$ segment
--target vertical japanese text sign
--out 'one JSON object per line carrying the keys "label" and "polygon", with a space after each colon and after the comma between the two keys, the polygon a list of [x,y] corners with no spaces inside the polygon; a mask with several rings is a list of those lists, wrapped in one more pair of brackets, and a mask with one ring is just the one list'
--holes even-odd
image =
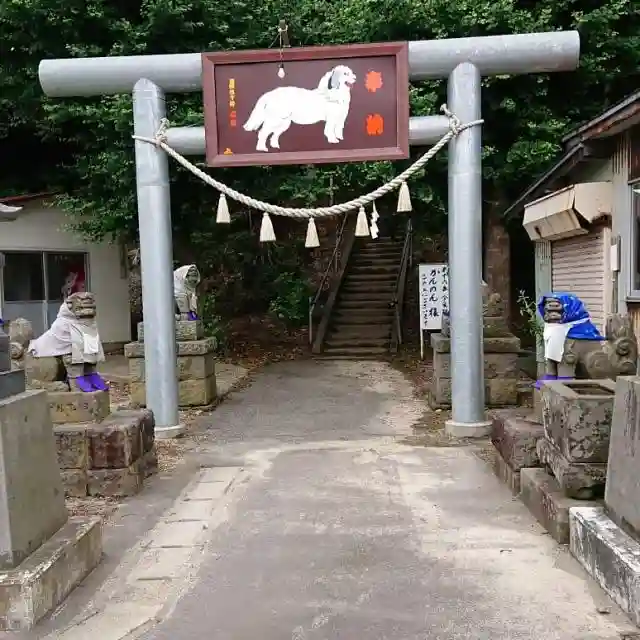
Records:
{"label": "vertical japanese text sign", "polygon": [[449,287],[448,264],[419,264],[420,317],[420,325],[421,331],[439,331],[442,327],[442,316],[449,313]]}

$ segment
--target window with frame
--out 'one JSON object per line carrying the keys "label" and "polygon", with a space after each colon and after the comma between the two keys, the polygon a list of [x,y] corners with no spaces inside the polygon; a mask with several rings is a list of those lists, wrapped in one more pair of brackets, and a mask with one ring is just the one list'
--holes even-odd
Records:
{"label": "window with frame", "polygon": [[630,184],[631,194],[632,218],[631,238],[632,246],[631,291],[631,296],[640,298],[640,181],[637,182]]}

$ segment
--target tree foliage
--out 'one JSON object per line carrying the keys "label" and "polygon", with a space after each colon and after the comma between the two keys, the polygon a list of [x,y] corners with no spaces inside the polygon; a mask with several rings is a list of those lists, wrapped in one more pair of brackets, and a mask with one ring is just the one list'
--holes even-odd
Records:
{"label": "tree foliage", "polygon": [[[44,99],[39,87],[36,68],[42,58],[193,52],[230,49],[265,48],[274,45],[279,18],[289,21],[293,46],[476,36],[578,28],[582,39],[581,65],[577,72],[513,77],[496,77],[483,79],[484,198],[488,207],[504,208],[559,151],[559,139],[569,128],[589,118],[638,87],[640,63],[640,14],[637,0],[344,0],[335,2],[260,0],[0,0],[0,87],[0,144],[2,168],[0,181],[3,192],[48,189],[60,190],[77,226],[91,239],[117,236],[136,239],[136,217],[130,96],[112,96],[94,99]],[[408,164],[387,162],[286,168],[247,168],[216,171],[217,177],[240,191],[270,202],[309,205],[327,204],[333,183],[335,200],[343,200],[380,185]],[[173,221],[177,250],[202,252],[211,268],[224,263],[228,273],[241,272],[255,262],[257,244],[246,213],[230,228],[216,228],[212,221],[217,195],[174,164],[171,168]],[[444,228],[446,181],[444,157],[425,168],[424,176],[412,181],[411,190],[423,229]],[[412,115],[435,114],[446,95],[445,82],[426,82],[411,87]],[[168,113],[173,125],[201,124],[202,116],[201,95],[169,96]],[[425,150],[413,149],[414,156]]]}

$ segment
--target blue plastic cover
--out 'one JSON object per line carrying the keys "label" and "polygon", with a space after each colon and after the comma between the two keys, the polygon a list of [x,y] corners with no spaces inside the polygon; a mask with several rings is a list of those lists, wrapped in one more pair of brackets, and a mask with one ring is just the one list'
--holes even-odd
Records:
{"label": "blue plastic cover", "polygon": [[571,327],[566,338],[581,340],[605,340],[598,330],[592,322],[583,302],[574,294],[562,292],[543,294],[538,303],[538,312],[544,319],[544,306],[546,298],[553,298],[559,300],[562,304],[563,308],[562,323],[574,322],[579,320],[588,319],[588,321]]}

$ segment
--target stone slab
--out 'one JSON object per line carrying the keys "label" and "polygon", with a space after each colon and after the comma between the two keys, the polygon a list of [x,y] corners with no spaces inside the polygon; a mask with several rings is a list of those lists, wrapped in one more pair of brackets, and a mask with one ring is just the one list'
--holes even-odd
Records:
{"label": "stone slab", "polygon": [[[215,376],[211,376],[205,379],[183,380],[178,382],[179,407],[206,406],[212,403],[217,396],[216,391],[216,380]],[[141,382],[131,382],[130,387],[131,402],[140,406],[146,406],[145,383]]]}
{"label": "stone slab", "polygon": [[513,495],[518,495],[521,489],[520,470],[513,470],[503,458],[500,452],[494,448],[493,455],[493,462],[492,466],[495,474],[511,491]]}
{"label": "stone slab", "polygon": [[57,424],[91,422],[97,422],[107,417],[110,412],[110,399],[108,391],[81,392],[68,391],[64,392],[48,392],[49,403],[52,423]]}
{"label": "stone slab", "polygon": [[640,544],[614,523],[602,507],[580,507],[570,508],[570,552],[601,587],[620,607],[631,619],[636,626],[640,626]]}
{"label": "stone slab", "polygon": [[19,564],[62,527],[68,518],[64,500],[64,494],[58,466],[46,392],[33,390],[0,401],[0,512],[2,519],[0,529],[0,569],[9,569]]}
{"label": "stone slab", "polygon": [[609,443],[614,401],[615,382],[611,380],[568,380],[566,381],[548,381],[541,387],[545,436],[559,448],[565,458],[572,462],[606,463],[608,459]]}
{"label": "stone slab", "polygon": [[[211,352],[215,352],[217,344],[216,338],[209,337],[200,340],[190,341],[181,341],[176,343],[177,356],[185,356],[204,355]],[[132,342],[124,345],[124,355],[128,358],[144,358],[144,342]]]}
{"label": "stone slab", "polygon": [[504,316],[485,316],[483,319],[483,338],[490,338],[513,337],[514,334],[512,333]]}
{"label": "stone slab", "polygon": [[[513,406],[518,404],[518,379],[490,379],[485,381],[485,404],[490,407]],[[447,408],[451,406],[452,398],[452,382],[450,378],[442,378],[435,373],[430,388],[429,403],[432,408]]]}
{"label": "stone slab", "polygon": [[64,491],[66,497],[76,497],[83,498],[88,496],[88,480],[87,469],[64,469],[60,472],[63,485]]}
{"label": "stone slab", "polygon": [[491,439],[494,446],[505,462],[512,470],[517,471],[525,467],[538,467],[540,463],[536,448],[537,440],[544,436],[543,427],[516,410],[494,410],[489,413],[492,420],[492,428]]}
{"label": "stone slab", "polygon": [[[175,326],[175,335],[177,341],[190,341],[202,339],[204,336],[204,326],[201,320],[195,321],[176,321]],[[144,342],[144,323],[141,322],[137,324],[138,338],[139,342]]]}
{"label": "stone slab", "polygon": [[10,370],[0,370],[0,399],[5,398],[24,392],[26,387],[25,376],[24,371],[20,370],[8,371]]}
{"label": "stone slab", "polygon": [[87,469],[90,465],[89,441],[86,422],[79,424],[64,424],[54,425],[53,430],[56,446],[58,465],[61,470],[74,469]]}
{"label": "stone slab", "polygon": [[28,631],[42,618],[64,600],[67,596],[99,563],[102,555],[102,537],[101,522],[99,518],[71,518],[65,525],[16,568],[8,571],[0,572],[0,629],[11,631]]}
{"label": "stone slab", "polygon": [[[518,378],[518,354],[512,353],[505,353],[503,354],[486,354],[484,357],[484,371],[485,379],[494,378]],[[433,363],[434,370],[440,376],[446,378],[451,378],[451,353],[434,352]]]}
{"label": "stone slab", "polygon": [[4,331],[0,325],[0,372],[6,371],[10,370],[11,366],[10,349],[10,339],[8,335]]}
{"label": "stone slab", "polygon": [[617,378],[610,441],[609,460],[605,493],[605,501],[613,519],[618,525],[628,527],[640,533],[640,377],[633,376]]}
{"label": "stone slab", "polygon": [[569,514],[572,507],[579,506],[597,506],[597,502],[587,503],[566,497],[556,479],[545,470],[540,468],[525,468],[520,470],[520,498],[539,522],[552,537],[556,541],[561,544],[569,544],[570,536]]}
{"label": "stone slab", "polygon": [[[519,353],[521,349],[521,343],[519,338],[514,336],[506,338],[487,338],[483,339],[483,351],[485,354],[494,353]],[[450,353],[451,348],[450,343],[450,338],[442,336],[440,333],[433,333],[431,336],[431,345],[434,352],[441,353]]]}
{"label": "stone slab", "polygon": [[519,385],[520,381],[516,378],[499,377],[485,380],[485,404],[490,407],[513,406],[518,405],[519,393]]}
{"label": "stone slab", "polygon": [[[211,352],[203,355],[191,356],[178,356],[177,360],[178,380],[203,379],[215,375],[215,368],[216,360],[214,352]],[[145,358],[128,358],[129,372],[129,377],[132,382],[145,382]]]}
{"label": "stone slab", "polygon": [[87,494],[90,496],[113,497],[125,497],[134,495],[140,492],[143,487],[145,475],[145,466],[140,458],[127,468],[113,469],[88,469],[87,474],[88,481],[87,488]]}
{"label": "stone slab", "polygon": [[143,455],[143,411],[135,413],[129,412],[123,415],[119,412],[115,412],[106,418],[100,423],[89,425],[87,429],[90,457],[90,469],[122,469],[130,466]]}
{"label": "stone slab", "polygon": [[607,465],[599,463],[577,463],[567,460],[558,448],[546,438],[541,438],[537,444],[537,450],[541,463],[549,466],[553,474],[567,496],[573,498],[581,500],[587,500],[599,497],[604,494],[607,469]]}

